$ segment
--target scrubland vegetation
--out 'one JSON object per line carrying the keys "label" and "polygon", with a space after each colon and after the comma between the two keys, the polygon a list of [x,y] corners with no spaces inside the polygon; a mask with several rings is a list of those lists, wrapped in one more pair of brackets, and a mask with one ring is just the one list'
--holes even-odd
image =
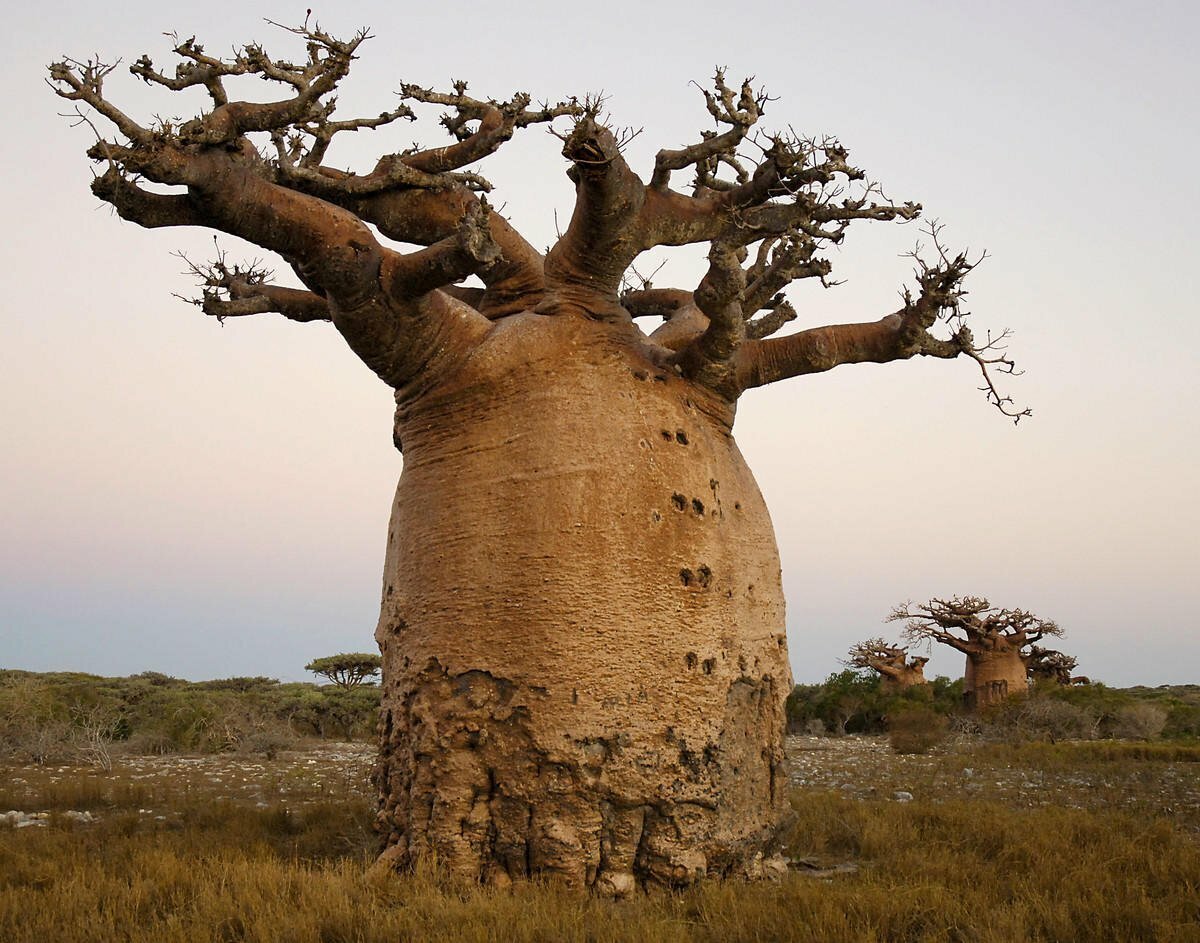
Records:
{"label": "scrubland vegetation", "polygon": [[265,677],[239,677],[193,683],[152,671],[117,679],[79,673],[36,673],[0,670],[0,759],[33,763],[88,762],[103,766],[122,755],[237,752],[269,756],[313,738],[349,740],[373,735],[379,699],[379,687],[368,683],[352,687],[279,682]]}
{"label": "scrubland vegetation", "polygon": [[[655,891],[619,903],[580,895],[547,883],[506,891],[449,886],[431,869],[405,878],[372,873],[374,802],[368,782],[372,746],[321,742],[317,725],[289,707],[328,690],[248,679],[195,685],[152,678],[104,679],[7,673],[2,680],[4,735],[23,733],[16,691],[41,693],[29,703],[68,728],[91,709],[113,710],[127,694],[141,694],[122,714],[129,736],[112,744],[107,768],[84,753],[39,762],[4,739],[10,757],[0,769],[0,810],[45,811],[44,827],[0,828],[0,939],[7,941],[349,941],[403,940],[874,941],[1200,941],[1200,744],[1185,737],[1184,720],[1200,689],[1041,691],[971,729],[947,707],[954,686],[934,685],[942,694],[906,702],[913,715],[942,724],[940,744],[898,754],[882,736],[792,737],[794,821],[784,850],[796,867],[778,884],[709,883],[685,892]],[[1043,699],[1087,713],[1095,739],[1053,742],[1021,713]],[[1157,739],[1114,740],[1119,708],[1149,704],[1167,717]],[[292,729],[287,749],[255,753],[246,731]],[[827,710],[801,692],[792,704],[799,727]],[[135,753],[129,746],[154,732],[176,752]],[[881,712],[873,731],[905,712],[892,705]],[[864,711],[844,720],[851,729],[875,715]],[[84,743],[70,734],[48,738],[54,743]],[[89,811],[91,822],[65,814]]]}
{"label": "scrubland vegetation", "polygon": [[913,713],[925,718],[927,728],[940,728],[982,740],[1009,742],[1114,739],[1187,741],[1200,739],[1200,685],[1189,685],[1114,689],[1100,683],[1069,686],[1047,682],[1036,683],[1025,696],[1013,697],[975,713],[963,710],[963,684],[940,675],[928,684],[890,692],[878,676],[847,670],[829,676],[820,684],[795,686],[786,704],[790,731],[815,735],[884,734],[898,725],[910,729],[917,726],[906,716]]}

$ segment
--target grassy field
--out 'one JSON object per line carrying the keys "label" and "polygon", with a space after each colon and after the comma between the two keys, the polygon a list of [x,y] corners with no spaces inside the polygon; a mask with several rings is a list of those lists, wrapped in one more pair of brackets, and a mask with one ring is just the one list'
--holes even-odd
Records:
{"label": "grassy field", "polygon": [[[48,811],[45,827],[0,828],[0,941],[27,941],[368,941],[746,940],[847,941],[1200,941],[1200,747],[1120,743],[951,746],[925,756],[896,756],[881,738],[792,739],[797,818],[788,850],[800,866],[780,884],[711,883],[686,893],[653,892],[617,904],[538,884],[510,892],[445,887],[433,873],[383,878],[367,873],[374,846],[366,776],[371,752],[363,744],[293,753],[271,760],[232,756],[127,758],[108,771],[73,767],[21,766],[0,768],[0,810]],[[81,824],[63,813],[89,810],[96,820]]]}

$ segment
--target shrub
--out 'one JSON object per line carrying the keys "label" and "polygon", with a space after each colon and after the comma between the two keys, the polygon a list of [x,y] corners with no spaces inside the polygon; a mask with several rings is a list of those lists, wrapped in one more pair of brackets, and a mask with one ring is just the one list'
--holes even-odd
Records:
{"label": "shrub", "polygon": [[1093,710],[1062,700],[1035,689],[1027,694],[1012,696],[987,708],[978,715],[980,734],[984,739],[1012,743],[1039,741],[1054,742],[1067,739],[1091,739],[1097,735],[1098,719]]}
{"label": "shrub", "polygon": [[1179,739],[1200,739],[1200,705],[1177,702],[1171,705],[1168,711],[1167,721],[1162,735],[1166,738]]}
{"label": "shrub", "polygon": [[294,748],[297,744],[298,738],[284,727],[274,726],[273,727],[254,730],[239,741],[236,748],[238,753],[247,753],[264,756],[268,759],[274,759],[281,751]]}
{"label": "shrub", "polygon": [[897,710],[887,716],[887,724],[889,741],[894,751],[901,754],[924,754],[942,742],[947,736],[948,721],[945,716],[928,707],[922,706],[912,706]]}
{"label": "shrub", "polygon": [[1159,707],[1144,702],[1129,705],[1118,709],[1111,725],[1112,736],[1120,739],[1151,740],[1158,738],[1164,730],[1168,717],[1167,712]]}

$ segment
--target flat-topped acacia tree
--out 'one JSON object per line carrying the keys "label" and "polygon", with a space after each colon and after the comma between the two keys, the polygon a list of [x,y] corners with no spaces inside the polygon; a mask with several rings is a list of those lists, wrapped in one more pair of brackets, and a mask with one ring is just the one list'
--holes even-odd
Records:
{"label": "flat-topped acacia tree", "polygon": [[315,659],[305,666],[305,670],[324,677],[337,686],[348,689],[358,686],[380,674],[381,668],[381,657],[373,653],[340,653]]}
{"label": "flat-topped acacia tree", "polygon": [[926,603],[898,605],[888,617],[889,621],[905,620],[904,637],[911,642],[934,641],[947,645],[965,654],[964,697],[969,707],[981,708],[1028,690],[1026,662],[1029,654],[1028,649],[1045,636],[1061,636],[1062,630],[1055,622],[1043,619],[1025,610],[996,608],[984,597],[964,596],[944,600],[935,598]]}
{"label": "flat-topped acacia tree", "polygon": [[855,644],[850,650],[845,664],[858,669],[871,669],[880,675],[883,691],[895,692],[928,684],[923,668],[930,658],[919,656],[908,657],[908,647],[891,645],[879,637]]}
{"label": "flat-topped acacia tree", "polygon": [[[91,188],[122,217],[145,227],[200,226],[241,237],[283,258],[303,287],[272,284],[262,266],[201,265],[203,311],[220,319],[274,313],[299,322],[327,321],[396,396],[394,438],[405,459],[389,524],[378,638],[383,660],[378,822],[388,863],[402,868],[430,852],[453,874],[497,884],[544,873],[619,895],[646,881],[682,886],[706,874],[761,873],[770,861],[787,808],[782,706],[791,687],[778,556],[767,509],[731,435],[737,398],[751,388],[852,363],[967,356],[980,364],[990,400],[1011,416],[1019,414],[987,379],[989,366],[1012,371],[1002,352],[974,341],[958,304],[971,261],[937,246],[896,309],[879,319],[772,336],[796,315],[782,291],[796,279],[826,279],[831,248],[855,220],[913,220],[920,206],[890,203],[834,140],[757,133],[767,96],[718,76],[704,100],[715,127],[687,146],[659,151],[647,181],[621,155],[624,138],[604,125],[595,99],[534,106],[525,93],[503,101],[472,98],[462,82],[443,92],[404,83],[394,109],[370,118],[334,118],[334,96],[367,34],[344,41],[304,24],[305,57],[289,63],[251,45],[222,60],[191,39],[177,44],[178,67],[166,73],[142,56],[129,71],[165,91],[207,90],[206,111],[189,121],[140,124],[112,102],[103,85],[112,67],[64,60],[49,68],[59,95],[101,116],[113,130],[87,151],[102,169]],[[473,167],[524,128],[541,123],[556,129],[575,192],[574,213],[545,256],[484,200],[490,185]],[[338,135],[408,119],[421,104],[442,106],[449,144],[391,152],[362,174],[329,167],[326,150]],[[707,245],[708,268],[693,291],[623,284],[635,258],[653,247]],[[266,101],[237,100],[230,91],[245,75],[280,93]],[[672,188],[684,170],[694,175],[690,188]]]}

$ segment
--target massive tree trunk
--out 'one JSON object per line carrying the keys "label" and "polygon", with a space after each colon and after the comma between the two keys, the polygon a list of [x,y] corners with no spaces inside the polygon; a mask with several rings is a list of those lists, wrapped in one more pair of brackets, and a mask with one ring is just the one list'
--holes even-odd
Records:
{"label": "massive tree trunk", "polygon": [[1005,650],[989,650],[967,654],[964,678],[964,698],[968,707],[973,709],[982,708],[997,703],[1014,694],[1026,692],[1028,688],[1025,664],[1018,649]]}
{"label": "massive tree trunk", "polygon": [[731,406],[656,365],[633,325],[530,314],[507,320],[457,372],[398,405],[397,430],[406,457],[390,524],[378,640],[385,660],[380,788],[383,826],[399,860],[433,851],[455,874],[502,883],[546,870],[608,891],[625,892],[639,879],[684,884],[705,873],[754,873],[769,856],[785,809],[783,702],[790,689],[779,562],[767,509],[730,433]]}

